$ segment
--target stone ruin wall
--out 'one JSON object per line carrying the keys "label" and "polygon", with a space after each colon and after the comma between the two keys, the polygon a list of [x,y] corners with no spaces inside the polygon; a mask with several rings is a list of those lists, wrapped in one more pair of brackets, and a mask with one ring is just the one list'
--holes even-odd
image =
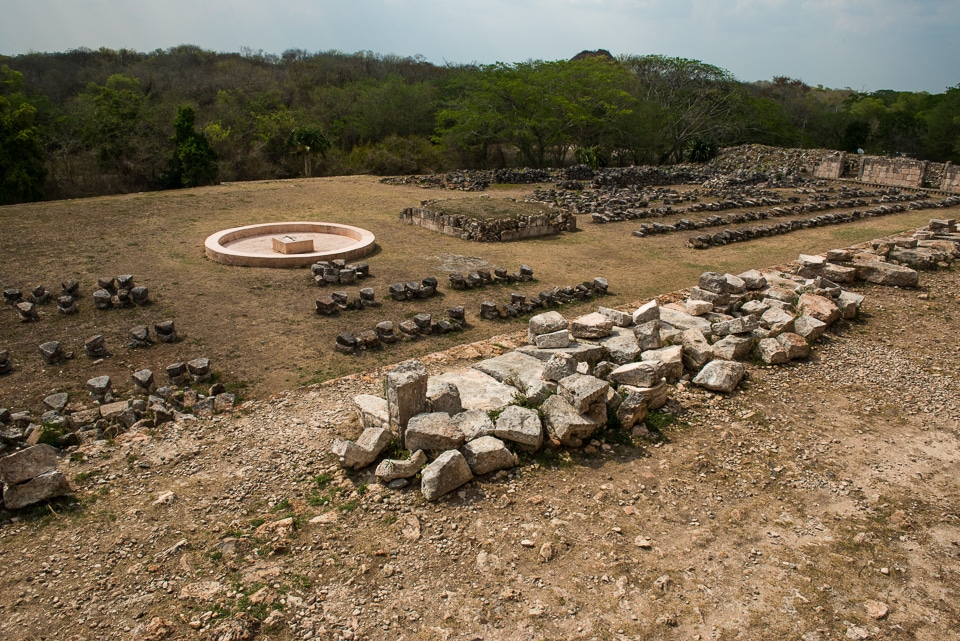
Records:
{"label": "stone ruin wall", "polygon": [[955,193],[960,193],[960,165],[954,165],[948,162],[944,167],[941,189],[948,192]]}
{"label": "stone ruin wall", "polygon": [[824,157],[819,164],[814,170],[813,173],[816,178],[834,180],[838,179],[844,174],[846,167],[846,158],[847,154],[844,151],[837,154]]}
{"label": "stone ruin wall", "polygon": [[835,180],[842,178],[854,178],[861,182],[909,189],[930,188],[960,194],[960,169],[950,163],[937,163],[901,158],[885,158],[873,156],[860,156],[843,152],[836,152],[825,157],[811,170],[816,179]]}
{"label": "stone ruin wall", "polygon": [[400,222],[425,228],[432,231],[468,240],[487,242],[505,242],[558,234],[563,231],[573,231],[577,229],[575,215],[563,212],[558,212],[547,215],[523,216],[513,219],[483,219],[442,214],[423,207],[404,208],[400,215]]}
{"label": "stone ruin wall", "polygon": [[889,186],[913,189],[922,188],[926,177],[928,162],[903,159],[889,159],[873,157],[864,157],[860,169],[858,179],[863,182],[878,184]]}

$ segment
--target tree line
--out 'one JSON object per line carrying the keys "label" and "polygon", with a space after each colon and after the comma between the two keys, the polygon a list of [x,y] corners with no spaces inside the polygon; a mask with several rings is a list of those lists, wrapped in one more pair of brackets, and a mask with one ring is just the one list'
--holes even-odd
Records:
{"label": "tree line", "polygon": [[187,45],[147,53],[106,49],[0,56],[0,203],[187,187],[217,182],[362,173],[389,175],[436,172],[450,169],[531,166],[658,164],[709,160],[721,146],[750,143],[907,155],[937,161],[960,161],[960,84],[941,93],[881,91],[866,93],[813,86],[787,76],[750,84],[737,80],[728,71],[701,61],[653,55],[610,56],[607,52],[585,52],[571,60],[436,66],[421,58],[359,53],[287,51],[278,56],[261,52],[218,53]]}

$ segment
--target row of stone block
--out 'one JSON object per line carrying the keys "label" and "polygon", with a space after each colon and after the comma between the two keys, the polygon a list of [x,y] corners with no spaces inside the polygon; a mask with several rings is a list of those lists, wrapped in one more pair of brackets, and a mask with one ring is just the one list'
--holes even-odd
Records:
{"label": "row of stone block", "polygon": [[[219,383],[212,384],[206,396],[189,387],[182,388],[172,385],[155,388],[151,370],[140,370],[132,375],[134,386],[131,400],[119,400],[113,397],[110,377],[96,377],[87,382],[87,387],[97,404],[92,407],[69,409],[76,406],[65,392],[55,393],[43,398],[44,412],[39,418],[27,411],[12,413],[0,407],[0,452],[16,447],[47,443],[65,447],[96,440],[113,438],[127,430],[139,427],[150,429],[178,419],[185,411],[197,416],[208,416],[232,410],[237,399]],[[190,370],[199,372],[193,380],[208,379],[209,363],[190,362]]]}
{"label": "row of stone block", "polygon": [[520,265],[518,272],[508,272],[507,268],[495,267],[491,269],[480,269],[464,274],[460,272],[454,272],[449,275],[450,288],[457,290],[464,290],[484,287],[488,285],[522,282],[529,282],[534,280],[534,270],[528,265]]}
{"label": "row of stone block", "polygon": [[796,219],[775,224],[753,226],[742,228],[725,230],[712,235],[704,234],[688,239],[687,247],[697,249],[706,249],[712,247],[747,241],[758,238],[781,235],[813,227],[825,226],[855,222],[862,219],[905,212],[907,208],[899,204],[885,205],[863,211],[855,210],[850,213],[837,213],[802,219]]}
{"label": "row of stone block", "polygon": [[380,321],[373,330],[364,330],[357,333],[343,332],[337,336],[335,346],[338,352],[351,354],[359,351],[379,348],[383,345],[396,343],[405,340],[412,340],[425,336],[445,334],[462,330],[466,325],[465,311],[463,307],[447,308],[447,318],[436,321],[430,313],[422,313],[396,324],[392,321]]}
{"label": "row of stone block", "polygon": [[555,287],[550,290],[545,290],[536,295],[530,297],[520,293],[510,293],[510,303],[497,303],[489,300],[481,302],[479,315],[482,320],[496,320],[528,315],[541,308],[549,308],[561,304],[589,300],[596,296],[602,296],[608,292],[609,284],[605,278],[598,277],[590,281],[586,281],[575,286]]}

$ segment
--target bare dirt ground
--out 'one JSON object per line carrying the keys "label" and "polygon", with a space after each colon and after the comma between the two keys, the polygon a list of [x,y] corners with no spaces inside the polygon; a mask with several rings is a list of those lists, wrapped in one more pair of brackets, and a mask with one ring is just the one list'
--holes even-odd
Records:
{"label": "bare dirt ground", "polygon": [[[0,207],[0,288],[19,288],[26,294],[40,283],[58,294],[61,282],[72,277],[80,282],[79,314],[59,316],[54,303],[41,306],[39,322],[23,324],[12,310],[0,305],[0,349],[10,350],[15,372],[0,378],[0,408],[39,411],[41,399],[55,390],[85,395],[84,382],[93,376],[111,375],[115,390],[130,390],[129,374],[145,367],[160,373],[171,363],[205,356],[227,386],[248,398],[258,398],[293,387],[396,362],[521,328],[523,320],[495,322],[478,319],[480,301],[508,302],[511,290],[532,296],[544,289],[607,277],[613,294],[603,301],[611,307],[692,285],[704,270],[737,272],[794,259],[798,252],[813,253],[921,226],[934,216],[951,215],[946,209],[912,212],[700,251],[685,248],[688,232],[641,239],[630,236],[638,222],[595,225],[583,216],[578,233],[514,243],[489,244],[464,241],[398,223],[399,211],[424,199],[521,198],[536,186],[498,186],[485,194],[442,191],[384,185],[373,177],[346,177],[221,185],[199,189]],[[316,220],[361,226],[375,233],[379,250],[367,259],[373,278],[343,289],[354,299],[360,287],[373,287],[383,308],[343,313],[339,318],[318,317],[313,302],[322,291],[314,285],[308,269],[239,268],[214,263],[204,257],[203,242],[208,235],[228,227],[286,220]],[[332,345],[338,332],[371,329],[381,320],[400,321],[425,311],[444,318],[446,307],[464,305],[471,328],[466,332],[396,345],[355,357],[335,353]],[[461,292],[448,289],[448,272],[497,265],[515,272],[521,263],[534,268],[536,282]],[[151,306],[96,311],[91,300],[98,278],[132,273],[136,283],[149,287]],[[183,341],[136,351],[126,348],[130,327],[173,318]],[[397,303],[387,297],[389,284],[421,279],[432,275],[440,281],[440,295],[430,299]],[[56,339],[79,357],[59,367],[45,366],[38,353],[38,344]],[[112,356],[99,363],[81,354],[84,341],[93,334],[103,334]]]}
{"label": "bare dirt ground", "polygon": [[[623,305],[691,283],[705,269],[735,272],[921,225],[933,214],[920,212],[698,252],[682,249],[680,234],[654,239],[629,238],[630,223],[593,227],[563,239],[491,247],[423,235],[394,223],[400,207],[435,194],[387,187],[361,178],[297,182],[226,186],[190,192],[0,209],[8,233],[3,236],[5,286],[79,277],[90,286],[98,275],[132,273],[151,288],[153,307],[96,313],[90,305],[74,318],[48,313],[36,324],[21,325],[7,312],[1,322],[3,346],[37,343],[54,328],[69,339],[112,330],[117,341],[137,319],[175,317],[187,338],[180,344],[117,354],[96,366],[81,356],[55,373],[32,365],[33,353],[14,354],[17,372],[0,380],[0,404],[18,408],[55,389],[77,390],[90,375],[209,355],[227,380],[246,383],[250,399],[231,416],[189,420],[75,449],[60,462],[77,497],[23,511],[0,525],[0,638],[7,639],[772,639],[955,639],[960,628],[960,474],[960,348],[955,339],[960,290],[958,271],[922,273],[919,291],[862,287],[867,299],[860,320],[834,326],[808,361],[777,369],[750,365],[747,383],[729,397],[681,385],[671,389],[669,411],[652,417],[662,438],[646,443],[609,431],[596,451],[547,452],[514,471],[475,481],[433,505],[414,490],[393,491],[376,484],[370,472],[346,475],[328,453],[333,437],[358,435],[352,395],[381,392],[382,365],[447,347],[446,337],[350,359],[327,354],[328,334],[338,324],[310,316],[315,291],[303,271],[233,270],[204,261],[199,251],[206,233],[237,224],[314,217],[364,226],[375,232],[383,248],[370,262],[379,294],[392,281],[437,274],[444,256],[474,256],[510,267],[525,261],[538,270],[538,289],[604,274],[617,294],[602,302]],[[510,333],[426,359],[433,372],[507,348],[520,338]],[[474,322],[474,329],[449,341],[481,340],[523,325]],[[363,373],[298,389],[280,389],[349,371]],[[436,310],[469,299],[450,291]]]}

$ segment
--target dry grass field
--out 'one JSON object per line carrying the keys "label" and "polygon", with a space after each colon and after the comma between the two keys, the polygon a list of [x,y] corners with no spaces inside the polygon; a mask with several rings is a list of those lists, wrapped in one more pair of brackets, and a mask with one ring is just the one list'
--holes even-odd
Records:
{"label": "dry grass field", "polygon": [[[72,277],[80,282],[79,314],[59,316],[53,303],[43,306],[39,322],[22,324],[12,309],[0,310],[0,348],[11,351],[15,372],[0,379],[0,407],[37,410],[41,398],[55,390],[83,394],[86,379],[107,373],[118,390],[129,389],[129,373],[146,367],[159,372],[173,362],[207,356],[220,378],[246,398],[261,397],[289,388],[391,363],[522,328],[523,320],[492,322],[478,319],[479,303],[486,299],[506,303],[512,290],[530,295],[554,286],[573,285],[602,275],[609,280],[611,293],[602,304],[621,305],[694,284],[700,272],[711,270],[735,272],[794,259],[798,252],[815,252],[919,226],[933,215],[929,212],[908,213],[841,226],[815,229],[703,251],[685,249],[686,233],[643,239],[631,237],[635,222],[597,225],[582,219],[579,233],[506,244],[485,244],[459,240],[398,223],[399,210],[426,199],[521,198],[535,186],[495,186],[484,195],[385,185],[373,177],[344,177],[234,184],[187,190],[0,207],[0,286],[28,291],[39,283],[58,293],[60,282]],[[315,316],[312,305],[319,292],[306,269],[233,268],[206,259],[202,243],[209,234],[228,227],[286,220],[313,220],[358,225],[375,233],[378,250],[368,258],[372,278],[346,290],[354,298],[360,286],[374,287],[383,308],[346,312],[335,318]],[[334,339],[339,332],[370,329],[381,320],[399,321],[425,311],[443,317],[446,307],[465,305],[470,326],[467,332],[423,339],[356,356],[334,353]],[[473,269],[484,264],[516,270],[522,262],[534,268],[536,282],[464,292],[447,288],[448,271]],[[132,274],[137,284],[148,286],[152,303],[146,307],[99,311],[91,304],[98,277]],[[173,318],[183,341],[139,350],[128,349],[127,333],[132,326]],[[389,300],[387,289],[392,282],[418,280],[430,275],[440,279],[440,294],[431,299],[400,303]],[[37,350],[39,344],[54,339],[78,353],[75,359],[58,367],[45,366]],[[102,333],[112,355],[99,363],[82,354],[84,339]]]}

